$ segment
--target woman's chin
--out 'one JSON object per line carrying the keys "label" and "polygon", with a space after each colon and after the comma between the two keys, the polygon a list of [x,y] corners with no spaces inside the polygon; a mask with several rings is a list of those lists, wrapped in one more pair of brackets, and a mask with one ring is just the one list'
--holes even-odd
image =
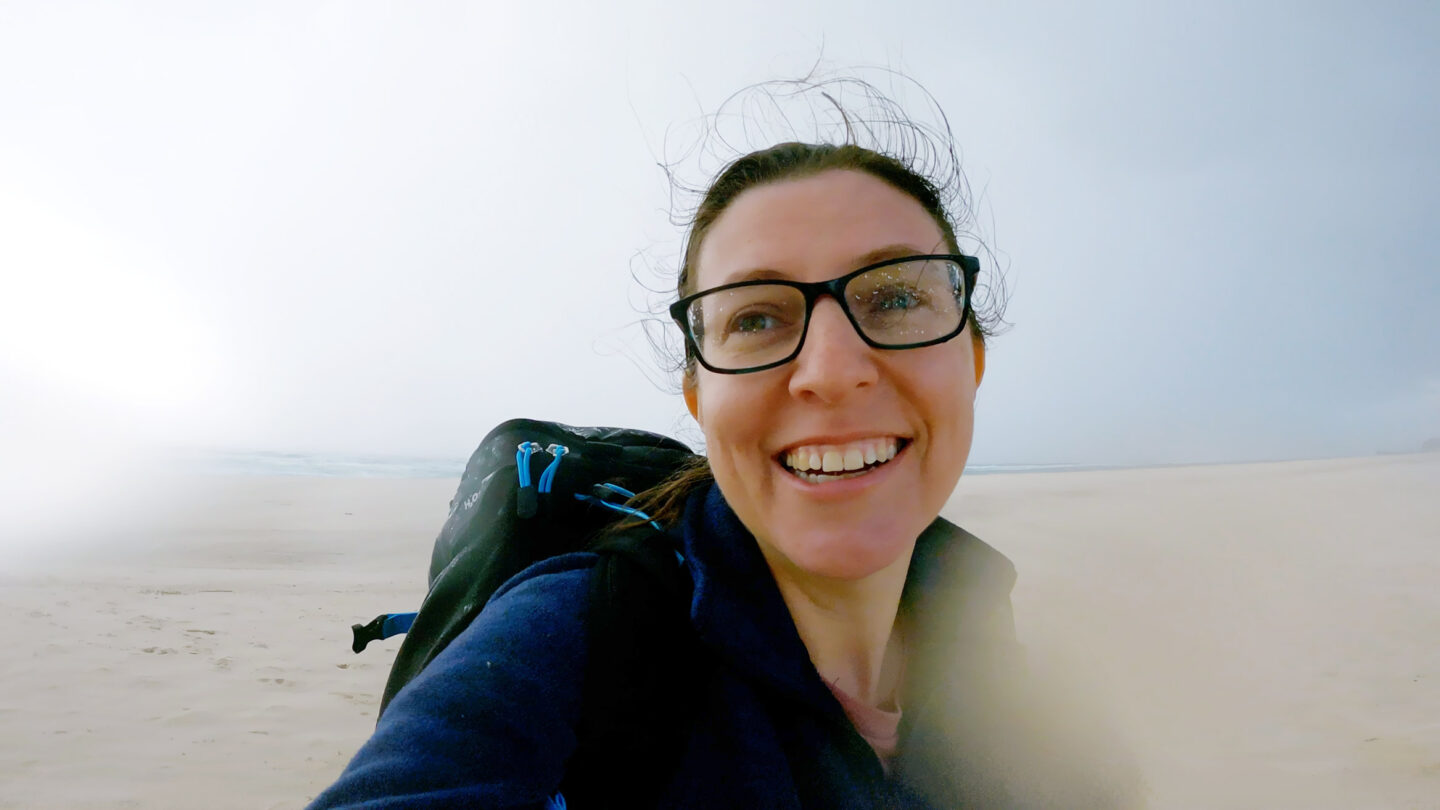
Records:
{"label": "woman's chin", "polygon": [[915,537],[904,538],[896,535],[893,525],[886,530],[870,531],[852,525],[843,527],[794,527],[782,535],[785,539],[771,547],[783,557],[787,565],[808,576],[826,579],[858,581],[889,568],[904,556],[907,562],[909,554],[913,549]]}

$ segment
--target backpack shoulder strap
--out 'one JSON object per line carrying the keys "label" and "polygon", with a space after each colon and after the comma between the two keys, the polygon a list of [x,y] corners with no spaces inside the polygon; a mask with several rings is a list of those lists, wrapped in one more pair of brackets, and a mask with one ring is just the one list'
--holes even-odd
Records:
{"label": "backpack shoulder strap", "polygon": [[697,644],[688,620],[692,581],[669,536],[645,526],[604,538],[594,548],[601,556],[591,585],[588,632],[590,641],[577,752],[568,769],[562,793],[577,807],[653,807],[679,763],[697,684],[694,675]]}

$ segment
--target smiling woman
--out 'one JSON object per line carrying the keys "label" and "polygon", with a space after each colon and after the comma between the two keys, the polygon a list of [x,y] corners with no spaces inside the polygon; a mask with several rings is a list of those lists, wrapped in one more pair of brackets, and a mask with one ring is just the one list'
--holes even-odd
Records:
{"label": "smiling woman", "polygon": [[[663,527],[693,586],[684,636],[656,643],[677,657],[698,647],[687,698],[673,708],[681,742],[664,763],[635,763],[645,781],[624,798],[601,792],[578,736],[591,713],[581,679],[588,644],[604,636],[586,623],[586,596],[597,576],[596,554],[570,555],[546,561],[513,578],[435,664],[396,695],[371,740],[315,807],[555,807],[584,796],[586,806],[849,808],[1120,808],[1136,804],[1127,769],[1091,736],[1038,717],[1010,612],[1014,568],[1000,553],[938,516],[966,466],[995,308],[977,312],[978,259],[962,252],[947,194],[907,154],[842,140],[836,143],[781,142],[737,157],[714,177],[692,218],[671,313],[687,348],[681,374],[684,401],[705,435],[707,451],[672,479],[628,502]],[[946,129],[937,153],[954,155]],[[808,87],[834,103],[830,85]],[[894,126],[923,133],[899,117]]]}
{"label": "smiling woman", "polygon": [[[687,378],[686,401],[706,436],[710,466],[727,499],[770,559],[788,603],[825,578],[871,584],[873,574],[890,579],[896,605],[915,538],[935,519],[961,475],[971,443],[974,398],[982,371],[983,344],[972,334],[961,339],[967,308],[963,275],[938,272],[947,317],[920,315],[923,320],[940,323],[897,349],[876,351],[855,316],[850,293],[816,300],[787,366],[741,376],[697,369]],[[750,267],[767,267],[791,280],[817,282],[847,275],[880,250],[927,256],[939,248],[959,252],[920,201],[867,171],[846,168],[846,152],[785,145],[745,159],[761,165],[817,166],[794,179],[760,185],[740,195],[710,226],[694,263],[694,284],[703,291]],[[898,455],[855,476],[825,475],[876,443],[895,444]],[[821,480],[806,480],[787,469],[780,459],[796,451],[820,457]],[[880,613],[870,622],[874,635],[889,638],[893,618]],[[879,672],[835,673],[843,682],[874,683]],[[869,617],[873,611],[855,602],[857,613]],[[933,264],[922,260],[921,274]]]}

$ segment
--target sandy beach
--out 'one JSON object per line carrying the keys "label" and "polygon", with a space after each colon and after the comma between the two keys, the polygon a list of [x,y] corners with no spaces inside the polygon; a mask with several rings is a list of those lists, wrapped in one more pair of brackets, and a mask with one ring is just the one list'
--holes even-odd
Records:
{"label": "sandy beach", "polygon": [[[1157,808],[1440,808],[1440,453],[1326,461],[1114,471],[975,476],[964,479],[945,515],[1010,555],[1021,573],[1014,598],[1018,628],[1038,666],[1055,668],[1104,701],[1136,751]],[[166,515],[144,532],[0,574],[8,653],[0,666],[0,808],[299,808],[332,780],[369,733],[397,638],[353,655],[348,625],[384,611],[412,609],[423,597],[431,541],[444,519],[454,480],[239,478],[207,479],[204,498]]]}

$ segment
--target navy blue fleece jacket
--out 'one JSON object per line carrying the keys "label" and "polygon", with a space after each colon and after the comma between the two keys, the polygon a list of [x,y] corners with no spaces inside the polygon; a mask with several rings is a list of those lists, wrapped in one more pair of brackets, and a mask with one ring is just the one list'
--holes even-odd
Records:
{"label": "navy blue fleece jacket", "polygon": [[[1001,554],[948,523],[937,521],[918,541],[902,605],[913,631],[899,754],[888,779],[872,749],[856,732],[814,668],[754,540],[714,486],[690,498],[679,532],[694,585],[690,622],[708,659],[707,672],[693,684],[697,700],[681,762],[663,792],[662,807],[693,808],[908,807],[1013,806],[1002,776],[989,771],[996,758],[984,748],[986,701],[975,698],[983,684],[1010,677],[1018,660],[1008,599],[1014,570]],[[314,801],[311,808],[550,808],[574,749],[587,644],[584,613],[595,556],[575,553],[533,566],[505,585],[463,634],[393,700],[373,734],[334,784]]]}

